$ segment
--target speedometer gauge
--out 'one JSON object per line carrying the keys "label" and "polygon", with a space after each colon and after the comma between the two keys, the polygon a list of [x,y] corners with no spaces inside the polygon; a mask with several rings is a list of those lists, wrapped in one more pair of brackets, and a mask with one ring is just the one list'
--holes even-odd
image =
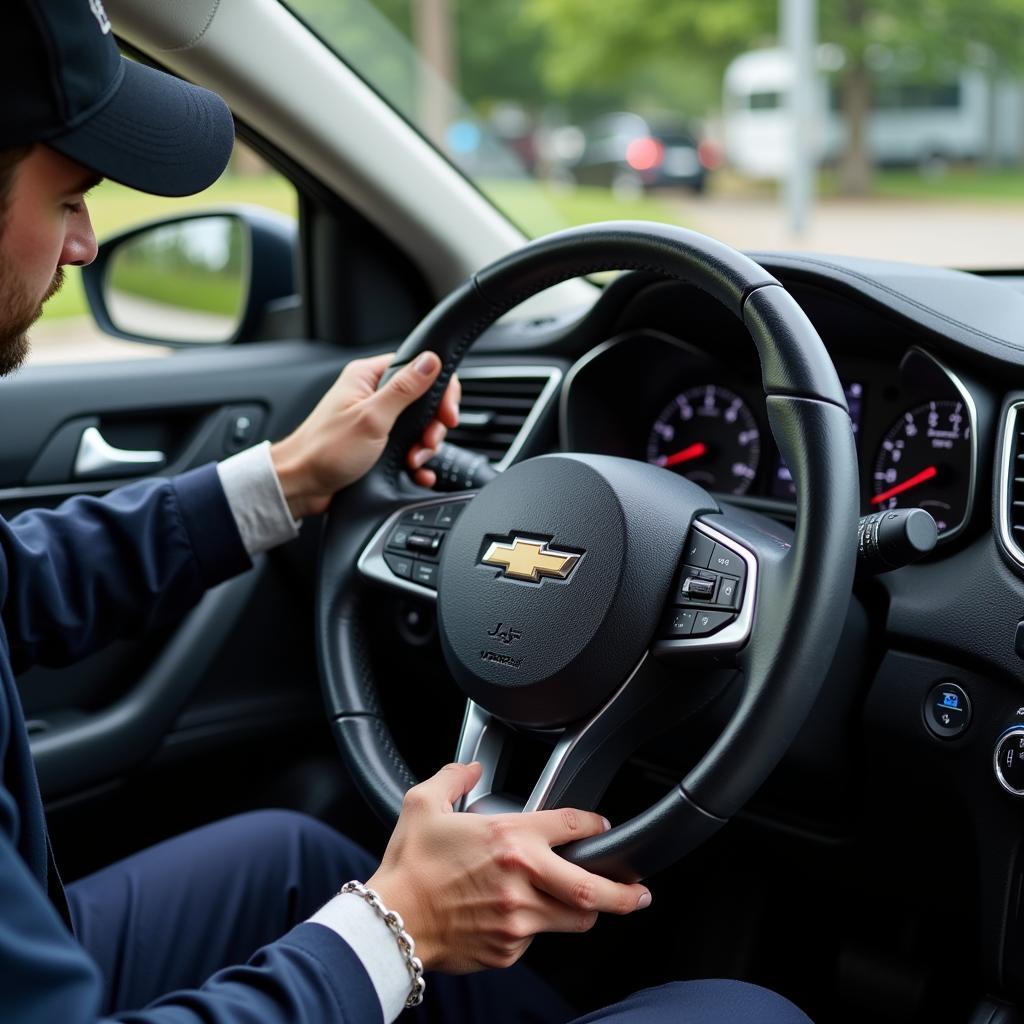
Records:
{"label": "speedometer gauge", "polygon": [[660,412],[649,434],[646,453],[648,462],[676,471],[708,490],[740,495],[746,493],[756,477],[760,458],[760,438],[757,424],[749,408],[740,397],[728,390],[712,383],[690,388],[674,397]]}
{"label": "speedometer gauge", "polygon": [[935,400],[909,410],[891,426],[883,440],[874,465],[872,506],[877,509],[918,506],[930,512],[936,521],[940,535],[957,529],[966,516],[970,493],[972,465],[972,446],[969,417],[962,401]]}

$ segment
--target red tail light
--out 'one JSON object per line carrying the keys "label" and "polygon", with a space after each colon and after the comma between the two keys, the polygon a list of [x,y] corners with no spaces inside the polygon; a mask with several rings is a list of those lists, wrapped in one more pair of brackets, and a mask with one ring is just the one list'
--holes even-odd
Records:
{"label": "red tail light", "polygon": [[625,158],[630,167],[637,171],[646,171],[656,168],[662,162],[664,154],[664,147],[658,140],[648,137],[642,137],[631,141],[626,148]]}

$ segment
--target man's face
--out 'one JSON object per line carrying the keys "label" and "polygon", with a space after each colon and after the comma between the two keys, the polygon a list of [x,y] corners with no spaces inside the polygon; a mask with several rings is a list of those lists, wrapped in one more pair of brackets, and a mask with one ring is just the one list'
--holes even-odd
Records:
{"label": "man's face", "polygon": [[0,220],[0,375],[8,374],[22,363],[28,352],[27,331],[41,313],[43,303],[60,288],[63,277],[62,267],[68,264],[82,266],[91,262],[96,256],[96,241],[84,200],[85,192],[100,180],[97,175],[46,146],[37,144],[18,166],[9,195],[6,212]]}

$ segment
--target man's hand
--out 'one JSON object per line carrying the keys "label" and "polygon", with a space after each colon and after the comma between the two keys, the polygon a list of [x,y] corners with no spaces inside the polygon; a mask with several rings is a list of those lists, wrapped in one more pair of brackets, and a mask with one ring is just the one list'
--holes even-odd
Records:
{"label": "man's hand", "polygon": [[648,906],[652,897],[644,885],[616,883],[571,864],[553,851],[552,847],[604,832],[608,823],[595,813],[566,809],[495,816],[453,813],[453,806],[479,779],[481,768],[477,765],[449,764],[433,777],[408,791],[399,820],[377,872],[368,882],[388,908],[401,914],[425,968],[455,973],[512,965],[520,958],[538,932],[585,932],[593,926],[600,911],[624,915]]}
{"label": "man's hand", "polygon": [[[307,419],[289,436],[271,447],[271,455],[291,513],[295,519],[325,511],[334,493],[363,476],[381,456],[395,421],[405,409],[428,392],[441,370],[441,362],[437,355],[427,351],[397,373],[377,392],[377,385],[392,360],[391,354],[350,362]],[[421,467],[434,455],[448,429],[458,424],[459,382],[453,377],[438,409],[437,417],[428,425],[418,443],[407,453],[407,464],[418,483],[429,488],[436,481],[434,472]]]}

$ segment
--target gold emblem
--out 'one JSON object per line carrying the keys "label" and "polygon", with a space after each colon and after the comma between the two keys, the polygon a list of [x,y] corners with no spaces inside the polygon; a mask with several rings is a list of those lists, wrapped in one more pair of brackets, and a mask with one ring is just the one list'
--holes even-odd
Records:
{"label": "gold emblem", "polygon": [[540,582],[541,576],[565,580],[580,558],[579,554],[560,551],[548,546],[548,542],[514,537],[511,543],[495,541],[491,543],[481,560],[483,564],[500,567],[506,577],[533,582]]}

